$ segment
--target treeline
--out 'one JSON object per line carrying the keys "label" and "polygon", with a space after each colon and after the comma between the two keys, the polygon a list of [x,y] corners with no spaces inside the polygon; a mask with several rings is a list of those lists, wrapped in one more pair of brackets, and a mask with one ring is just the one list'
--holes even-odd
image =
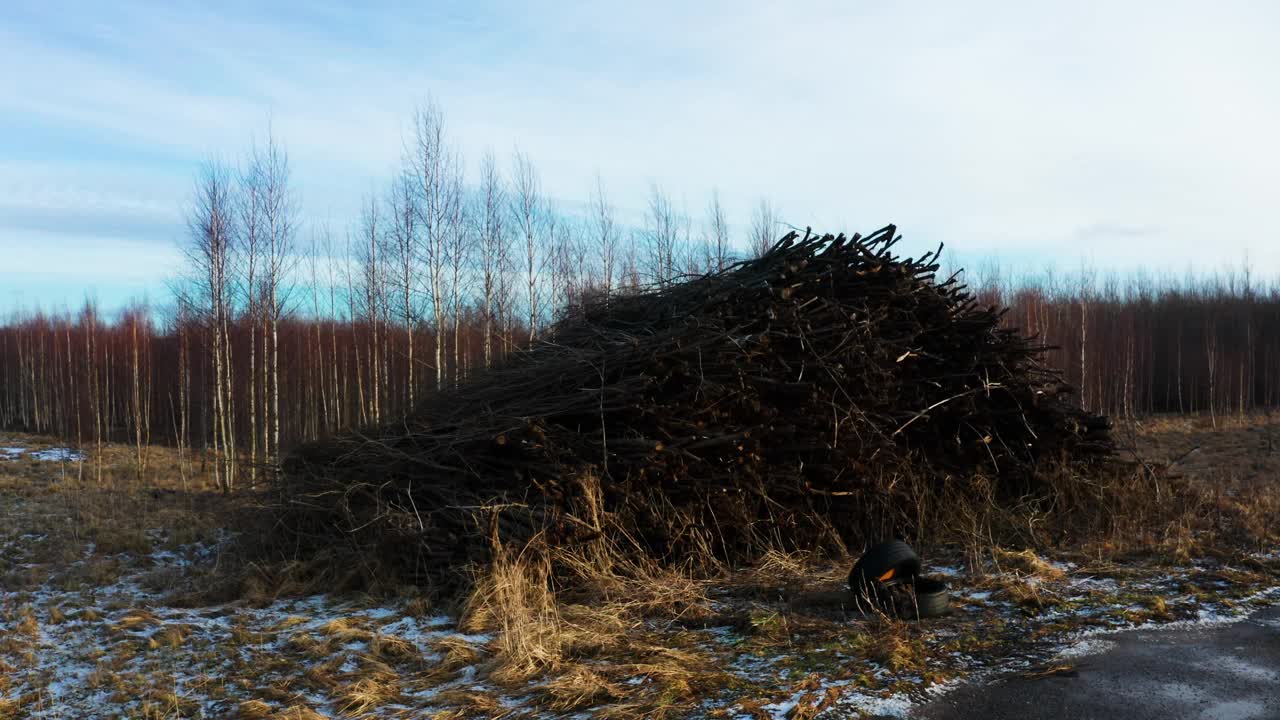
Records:
{"label": "treeline", "polygon": [[[438,327],[428,318],[396,316],[388,302],[366,305],[370,293],[353,274],[353,283],[295,288],[320,315],[292,312],[266,324],[243,306],[218,327],[183,302],[164,314],[138,304],[107,320],[89,303],[77,314],[16,316],[0,330],[0,425],[7,429],[56,434],[81,445],[120,440],[135,444],[144,466],[146,444],[160,442],[205,451],[212,457],[262,463],[291,443],[323,437],[340,429],[396,419],[442,384],[455,382],[529,341],[529,328],[523,318],[507,312],[488,319],[475,297],[469,298]],[[1280,404],[1280,290],[1255,287],[1236,276],[1220,276],[1192,283],[1091,286],[1079,277],[1058,286],[1029,283],[1012,288],[989,282],[978,293],[984,301],[1009,307],[1004,320],[1052,345],[1048,357],[1078,389],[1083,406],[1122,418],[1165,412],[1244,414]],[[224,344],[226,388],[217,387],[219,342]]]}
{"label": "treeline", "polygon": [[303,228],[287,151],[270,133],[234,164],[209,160],[198,171],[186,216],[186,272],[173,283],[174,299],[160,310],[140,304],[106,320],[91,300],[77,313],[16,315],[0,332],[0,427],[59,433],[80,443],[127,439],[138,447],[138,466],[146,465],[145,444],[158,440],[201,451],[220,487],[230,491],[241,474],[275,462],[284,446],[346,428],[398,418],[430,392],[445,388],[536,339],[559,312],[584,300],[725,267],[737,258],[736,247],[766,250],[779,230],[776,212],[766,200],[756,205],[746,233],[732,240],[726,212],[714,190],[702,212],[690,213],[657,184],[651,185],[640,223],[620,222],[601,177],[596,177],[582,212],[566,213],[543,192],[536,165],[519,149],[503,161],[490,151],[470,168],[448,135],[441,109],[430,102],[415,112],[400,168],[382,192],[365,197],[358,222],[338,233],[323,225]]}
{"label": "treeline", "polygon": [[[218,329],[185,309],[161,314],[146,306],[132,306],[108,321],[89,303],[76,315],[21,315],[0,328],[0,428],[57,435],[81,446],[124,441],[137,447],[139,468],[145,468],[147,444],[162,443],[203,452],[215,472],[225,472],[227,455],[253,473],[251,465],[268,462],[279,447],[400,416],[434,387],[434,374],[424,360],[413,373],[408,357],[432,358],[439,344],[448,347],[446,378],[461,377],[485,363],[485,332],[474,311],[464,312],[458,323],[440,334],[423,324],[411,331],[404,324],[356,315],[337,315],[321,319],[285,316],[263,336],[262,324],[243,312]],[[497,332],[498,357],[528,336],[517,323]],[[231,386],[221,389],[215,380],[221,371]],[[360,290],[343,287],[333,293],[344,297]]]}
{"label": "treeline", "polygon": [[1077,389],[1077,402],[1089,409],[1125,419],[1165,412],[1208,414],[1215,422],[1222,414],[1244,415],[1280,404],[1280,287],[1252,285],[1247,271],[1240,273],[1227,272],[1199,279],[1157,283],[1139,276],[1122,284],[1116,277],[1096,287],[1090,274],[1082,274],[1060,285],[1032,282],[1013,287],[996,284],[983,287],[980,295],[989,302],[1009,307],[1004,322],[1040,338],[1051,347],[1046,356]]}
{"label": "treeline", "polygon": [[[734,232],[716,193],[695,217],[654,184],[639,222],[621,221],[599,176],[578,213],[565,212],[544,195],[534,162],[518,150],[503,162],[490,152],[469,168],[451,142],[440,109],[430,103],[416,112],[400,169],[380,194],[365,199],[359,221],[339,233],[323,225],[303,228],[287,153],[272,135],[252,146],[235,166],[210,160],[197,173],[183,245],[189,270],[173,283],[173,300],[159,307],[138,303],[108,318],[89,300],[79,312],[15,314],[0,330],[0,428],[58,434],[79,445],[126,440],[136,446],[138,468],[145,468],[148,443],[172,443],[184,454],[194,450],[225,491],[273,463],[287,446],[360,425],[393,421],[435,390],[446,388],[537,339],[558,314],[590,297],[604,297],[717,269],[768,249],[782,229],[775,208],[761,200],[744,230]],[[1004,321],[1042,338],[1086,408],[1124,417],[1156,412],[1242,413],[1275,405],[1280,394],[1280,288],[1257,285],[1246,268],[1209,277],[1159,281],[1082,273],[1072,277],[1009,280],[991,272],[975,282],[984,301],[1010,307]]]}

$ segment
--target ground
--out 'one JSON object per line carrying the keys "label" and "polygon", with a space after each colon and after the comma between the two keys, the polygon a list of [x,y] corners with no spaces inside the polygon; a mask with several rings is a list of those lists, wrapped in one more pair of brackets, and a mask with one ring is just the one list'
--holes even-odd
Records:
{"label": "ground", "polygon": [[969,718],[1036,720],[1042,718],[1098,718],[1122,716],[1136,720],[1244,720],[1280,717],[1280,633],[1280,609],[1267,607],[1242,622],[1174,624],[1152,629],[1130,631],[1083,641],[1058,655],[1064,663],[1058,671],[1037,677],[1013,676],[962,688],[921,709],[918,716],[935,720]]}
{"label": "ground", "polygon": [[[676,569],[644,588],[620,585],[617,601],[558,599],[555,606],[518,623],[471,608],[439,608],[408,587],[372,595],[315,592],[278,567],[233,568],[236,527],[254,509],[207,486],[198,463],[182,462],[173,450],[152,447],[140,472],[134,449],[121,445],[75,452],[36,437],[0,436],[0,718],[633,717],[781,718],[986,715],[982,701],[1019,701],[1017,687],[1033,681],[1050,694],[1073,685],[1107,689],[1114,667],[1144,668],[1216,628],[1206,641],[1239,689],[1277,674],[1274,647],[1247,640],[1277,620],[1261,608],[1280,598],[1280,552],[1268,543],[1201,544],[1191,519],[1146,542],[1117,547],[1113,540],[1049,553],[1022,548],[952,548],[924,558],[930,572],[949,579],[955,611],[947,618],[919,621],[864,616],[851,608],[843,584],[850,560],[775,554],[756,566],[699,580]],[[1179,460],[1170,471],[1207,483],[1230,483],[1226,496],[1272,481],[1280,464],[1267,418],[1228,419],[1166,418],[1132,428],[1139,454],[1155,464]],[[1163,665],[1174,683],[1197,671],[1191,661]],[[1238,718],[1266,704],[1241,689]],[[1137,627],[1138,635],[1109,635]]]}

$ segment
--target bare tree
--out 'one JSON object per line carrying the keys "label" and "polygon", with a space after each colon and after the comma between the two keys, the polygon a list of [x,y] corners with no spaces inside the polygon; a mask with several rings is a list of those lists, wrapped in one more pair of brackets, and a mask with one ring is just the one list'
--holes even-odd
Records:
{"label": "bare tree", "polygon": [[447,181],[450,185],[451,202],[445,248],[450,274],[449,280],[450,318],[453,337],[453,382],[459,383],[465,372],[461,338],[462,304],[468,289],[465,284],[468,279],[466,274],[472,258],[474,242],[467,216],[467,205],[463,202],[464,184],[461,159],[455,157],[452,166],[453,171]]}
{"label": "bare tree", "polygon": [[[248,326],[248,388],[247,411],[249,422],[250,483],[255,482],[258,458],[258,420],[259,416],[257,336],[260,318],[264,320],[262,327],[264,338],[266,333],[265,314],[260,311],[258,300],[260,293],[258,271],[265,241],[265,186],[264,169],[255,151],[240,172],[236,208],[238,212],[238,241],[235,245],[240,256],[237,262],[244,272],[241,290],[244,296]],[[268,446],[266,420],[262,427],[264,452]],[[262,404],[266,406],[266,389],[264,385],[262,392]],[[265,343],[261,349],[264,355],[268,352]]]}
{"label": "bare tree", "polygon": [[[311,289],[312,307],[312,316],[311,329],[314,334],[314,342],[309,345],[315,371],[312,381],[313,400],[319,407],[313,419],[317,427],[312,438],[320,436],[319,428],[323,427],[327,431],[330,426],[330,402],[322,332],[324,317],[320,303],[320,291],[321,279],[319,269],[319,255],[323,251],[321,237],[325,237],[324,246],[328,244],[329,231],[327,225],[321,225],[318,229],[313,228],[308,255],[309,283]],[[336,358],[330,358],[330,362],[336,362]]]}
{"label": "bare tree", "polygon": [[600,276],[601,288],[606,298],[612,293],[620,242],[620,237],[613,208],[606,194],[601,176],[597,172],[595,180],[595,185],[591,200],[591,229],[596,248],[600,256]]}
{"label": "bare tree", "polygon": [[[130,413],[135,442],[135,466],[137,477],[140,483],[146,469],[150,444],[150,421],[151,415],[150,400],[151,396],[149,351],[151,345],[145,341],[150,334],[148,309],[144,306],[138,306],[128,310],[127,321],[130,329],[131,373],[131,392]],[[139,326],[144,323],[148,323],[139,337]]]}
{"label": "bare tree", "polygon": [[442,111],[434,102],[429,101],[415,113],[411,165],[418,188],[419,221],[422,226],[420,255],[426,264],[428,295],[434,320],[436,387],[443,390],[446,380],[445,345],[448,306],[447,269],[449,264],[448,249],[452,224],[456,221],[455,205],[462,200],[457,196],[458,184],[454,181],[456,160],[447,145]]}
{"label": "bare tree", "polygon": [[358,286],[361,302],[361,313],[370,323],[370,332],[366,358],[369,375],[368,416],[373,423],[381,422],[382,417],[382,405],[381,400],[385,383],[382,375],[381,336],[386,330],[381,325],[384,289],[384,263],[381,251],[382,241],[378,203],[372,198],[368,198],[361,213],[357,259],[360,273]]}
{"label": "bare tree", "polygon": [[178,381],[179,389],[178,416],[175,420],[175,430],[179,468],[184,490],[186,489],[188,472],[185,455],[188,444],[188,428],[191,393],[190,383],[189,332],[191,310],[186,299],[186,292],[178,291],[177,296],[176,330],[178,337],[178,366],[179,372]]}
{"label": "bare tree", "polygon": [[541,246],[548,214],[544,206],[538,174],[528,156],[517,150],[513,159],[512,214],[522,242],[528,328],[528,342],[532,343],[537,334],[539,321],[542,310],[542,291],[539,280],[546,263],[545,248]]}
{"label": "bare tree", "polygon": [[496,261],[497,269],[497,288],[494,307],[496,324],[495,329],[501,342],[500,349],[504,356],[516,346],[515,333],[518,323],[518,308],[517,299],[519,280],[517,249],[515,245],[515,237],[509,231],[502,234],[503,242],[499,247],[499,254]]}
{"label": "bare tree", "polygon": [[1089,332],[1089,316],[1094,280],[1094,270],[1082,266],[1078,287],[1080,311],[1080,319],[1078,336],[1079,340],[1080,394],[1081,406],[1087,409],[1093,409],[1089,402],[1089,379],[1087,357],[1087,351]]}
{"label": "bare tree", "polygon": [[[353,359],[354,368],[350,373],[355,385],[355,406],[359,413],[359,423],[363,425],[370,422],[369,407],[364,387],[362,352],[367,349],[360,346],[359,320],[362,315],[361,309],[367,304],[367,293],[362,290],[369,274],[365,267],[364,252],[356,233],[348,231],[345,246],[344,260],[342,267],[345,283],[349,343],[346,351]],[[344,377],[344,398],[346,389],[350,385]],[[355,422],[354,415],[348,422]]]}
{"label": "bare tree", "polygon": [[754,210],[750,230],[750,249],[754,257],[759,257],[767,253],[773,246],[777,239],[779,220],[775,209],[769,200],[762,198]]}
{"label": "bare tree", "polygon": [[85,337],[85,364],[89,375],[88,382],[89,403],[94,413],[95,453],[95,482],[102,483],[102,464],[103,424],[102,414],[101,391],[96,359],[98,354],[97,337],[98,321],[98,312],[96,304],[87,298],[81,314],[81,324],[86,328]]}
{"label": "bare tree", "polygon": [[1217,395],[1218,345],[1218,332],[1216,319],[1211,312],[1204,326],[1204,346],[1206,357],[1208,403],[1212,427],[1217,430]]}
{"label": "bare tree", "polygon": [[677,272],[677,258],[680,221],[668,195],[657,183],[651,185],[644,227],[644,235],[646,243],[646,271],[653,281],[660,284],[668,283],[675,279]]}
{"label": "bare tree", "polygon": [[573,302],[574,287],[573,252],[569,245],[572,240],[571,236],[566,230],[564,219],[549,213],[546,219],[546,236],[548,240],[547,256],[549,303],[553,313],[558,309],[567,309]]}
{"label": "bare tree", "polygon": [[509,258],[509,241],[505,221],[507,198],[494,156],[490,152],[485,154],[481,162],[477,211],[473,215],[476,222],[480,277],[480,302],[483,343],[483,360],[486,367],[492,364],[494,357],[493,344],[496,314],[500,305],[499,296]]}
{"label": "bare tree", "polygon": [[713,269],[717,271],[723,270],[729,265],[731,254],[728,226],[724,210],[720,200],[718,190],[714,190],[707,211],[704,243],[708,254],[708,270]]}
{"label": "bare tree", "polygon": [[638,289],[641,284],[639,264],[639,247],[642,240],[639,231],[634,230],[627,235],[627,241],[624,247],[623,265],[619,284],[629,290],[634,291]]}
{"label": "bare tree", "polygon": [[233,246],[233,220],[234,206],[231,177],[226,167],[214,161],[207,161],[198,174],[193,203],[187,218],[189,235],[186,253],[197,273],[201,292],[204,297],[204,320],[212,340],[210,350],[213,372],[214,455],[220,460],[215,464],[215,481],[227,494],[233,490],[235,479],[235,441],[232,405],[234,381],[231,359],[230,318],[232,304],[231,289]]}
{"label": "bare tree", "polygon": [[261,167],[264,230],[267,237],[263,293],[270,336],[270,441],[265,451],[273,463],[278,461],[280,438],[280,403],[279,324],[288,301],[289,289],[286,283],[296,261],[293,245],[297,226],[297,209],[290,185],[291,170],[288,155],[269,130],[265,147],[254,146],[252,163]]}
{"label": "bare tree", "polygon": [[588,243],[583,226],[572,219],[566,217],[560,225],[558,243],[564,248],[569,261],[569,273],[573,297],[572,301],[581,307],[590,291],[595,288],[603,288],[603,284],[595,276],[597,264],[590,261]]}
{"label": "bare tree", "polygon": [[699,252],[693,239],[693,222],[692,217],[683,206],[677,217],[677,238],[676,243],[678,264],[677,269],[687,275],[695,276],[703,273],[703,253]]}
{"label": "bare tree", "polygon": [[406,384],[407,401],[405,413],[415,405],[414,364],[414,327],[416,310],[413,290],[417,267],[415,250],[417,241],[419,211],[415,189],[415,178],[403,171],[393,184],[390,192],[389,207],[393,220],[390,234],[392,254],[396,272],[395,287],[406,334]]}

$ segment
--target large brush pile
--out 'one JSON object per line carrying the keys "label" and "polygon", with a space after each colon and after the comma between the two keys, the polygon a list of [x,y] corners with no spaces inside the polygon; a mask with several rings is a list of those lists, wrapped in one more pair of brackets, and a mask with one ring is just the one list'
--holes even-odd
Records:
{"label": "large brush pile", "polygon": [[936,253],[916,260],[893,256],[894,227],[864,237],[788,235],[766,256],[713,274],[631,295],[600,299],[562,321],[535,347],[429,401],[406,421],[298,449],[287,462],[280,486],[279,525],[294,544],[353,547],[381,570],[440,589],[454,587],[470,564],[487,559],[496,542],[517,548],[536,535],[554,545],[624,535],[656,559],[677,560],[708,551],[728,561],[747,559],[766,544],[809,548],[835,533],[852,542],[913,522],[922,487],[946,494],[976,482],[1011,500],[1036,492],[1045,467],[1090,466],[1113,453],[1106,420],[1066,403],[1060,376],[1040,364],[1038,344],[1000,325],[1000,310],[980,307],[957,281],[936,279]]}

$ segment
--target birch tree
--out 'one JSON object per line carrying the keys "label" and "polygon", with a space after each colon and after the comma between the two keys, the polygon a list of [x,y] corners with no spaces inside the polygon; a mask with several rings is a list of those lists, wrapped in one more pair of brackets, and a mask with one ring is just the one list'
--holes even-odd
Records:
{"label": "birch tree", "polygon": [[467,218],[467,206],[464,200],[464,185],[461,160],[455,156],[451,164],[451,172],[448,178],[450,203],[445,251],[449,271],[450,325],[452,329],[453,361],[453,384],[460,382],[465,373],[462,345],[462,307],[464,298],[468,291],[467,274],[472,258],[474,241]]}
{"label": "birch tree", "polygon": [[708,254],[707,261],[709,270],[722,271],[729,265],[731,252],[728,225],[718,190],[712,192],[712,197],[707,209],[704,243]]}
{"label": "birch tree", "polygon": [[750,229],[750,249],[754,257],[760,257],[767,253],[773,246],[777,239],[779,220],[775,209],[770,201],[766,199],[761,199],[754,209]]}
{"label": "birch tree", "polygon": [[210,337],[210,363],[213,369],[212,394],[214,469],[215,481],[225,493],[231,493],[235,484],[235,445],[233,402],[234,375],[232,370],[230,333],[233,221],[234,205],[231,176],[227,168],[216,161],[207,161],[198,174],[192,206],[188,213],[188,243],[185,248],[189,260],[196,271],[204,301],[204,321]]}
{"label": "birch tree", "polygon": [[436,389],[444,389],[446,382],[445,343],[448,303],[447,274],[450,225],[455,219],[454,204],[460,200],[456,195],[454,158],[447,145],[442,111],[433,102],[429,101],[415,113],[411,165],[417,185],[419,221],[422,227],[419,255],[423,258],[426,272],[428,300],[431,306],[434,323]]}
{"label": "birch tree", "polygon": [[269,373],[270,377],[270,441],[265,450],[272,463],[278,462],[280,442],[280,391],[279,326],[288,299],[289,289],[286,283],[295,263],[294,244],[297,222],[297,209],[290,185],[291,171],[288,154],[269,131],[265,147],[254,147],[252,163],[259,165],[262,184],[263,218],[267,241],[263,283],[263,291],[270,341]]}
{"label": "birch tree", "polygon": [[675,279],[677,272],[677,263],[678,241],[680,229],[679,220],[668,195],[657,183],[652,183],[644,223],[644,232],[646,244],[646,270],[653,281],[659,284],[666,284]]}
{"label": "birch tree", "polygon": [[548,303],[553,314],[560,309],[566,309],[572,304],[574,271],[571,266],[573,254],[569,246],[570,238],[565,229],[564,219],[549,213],[546,220],[546,237],[548,241],[546,261],[548,272]]}
{"label": "birch tree", "polygon": [[404,324],[406,336],[406,377],[405,382],[407,398],[406,412],[415,406],[414,328],[416,308],[413,288],[417,269],[415,249],[417,242],[419,208],[417,202],[414,177],[403,171],[393,183],[388,204],[391,216],[390,246],[392,260],[395,264],[394,290],[398,296],[400,316]]}
{"label": "birch tree", "polygon": [[541,275],[546,262],[545,248],[540,247],[546,223],[546,213],[537,172],[528,156],[518,150],[514,153],[511,203],[513,219],[522,244],[522,269],[524,274],[529,343],[533,342],[537,334],[542,305]]}
{"label": "birch tree", "polygon": [[381,252],[382,245],[379,206],[373,198],[368,198],[361,215],[358,239],[357,261],[359,266],[359,295],[362,303],[361,312],[370,324],[370,331],[366,352],[366,360],[369,374],[368,415],[371,422],[377,423],[382,420],[382,398],[385,381],[382,375],[381,334],[385,332],[385,327],[380,327],[382,314],[384,282],[384,264]]}
{"label": "birch tree", "polygon": [[[322,331],[325,317],[322,311],[320,301],[320,291],[321,279],[319,267],[319,256],[322,251],[322,246],[327,246],[329,233],[327,225],[323,225],[318,229],[313,229],[308,255],[309,282],[311,290],[312,306],[312,318],[310,331],[314,333],[314,342],[311,346],[311,350],[314,370],[313,391],[317,393],[315,401],[318,406],[315,437],[320,435],[319,428],[330,429],[330,403],[327,378],[328,369],[325,360]],[[336,362],[336,358],[330,358],[331,363]],[[320,237],[325,238],[323,245]]]}
{"label": "birch tree", "polygon": [[601,288],[606,298],[612,294],[614,287],[614,278],[616,274],[620,240],[614,209],[607,196],[601,176],[597,173],[595,179],[595,184],[590,203],[590,227],[600,259],[600,276]]}
{"label": "birch tree", "polygon": [[474,215],[477,226],[481,317],[483,345],[483,362],[486,367],[492,366],[494,358],[494,339],[495,323],[501,302],[499,296],[504,284],[503,279],[509,260],[509,242],[505,220],[507,201],[505,189],[498,170],[495,157],[490,151],[482,159],[480,167],[480,181],[477,204],[478,208]]}
{"label": "birch tree", "polygon": [[[240,257],[238,263],[243,270],[242,292],[244,299],[248,324],[248,359],[247,410],[249,430],[250,483],[255,482],[258,459],[259,375],[257,336],[259,332],[259,321],[265,318],[259,307],[260,283],[259,271],[264,242],[265,192],[262,163],[254,152],[240,172],[236,207],[238,215],[238,241],[236,245]],[[264,418],[262,426],[264,452],[267,451],[267,426]],[[261,400],[262,406],[266,407],[266,389],[264,385]],[[265,324],[262,331],[265,337]],[[265,345],[261,350],[266,353]]]}

